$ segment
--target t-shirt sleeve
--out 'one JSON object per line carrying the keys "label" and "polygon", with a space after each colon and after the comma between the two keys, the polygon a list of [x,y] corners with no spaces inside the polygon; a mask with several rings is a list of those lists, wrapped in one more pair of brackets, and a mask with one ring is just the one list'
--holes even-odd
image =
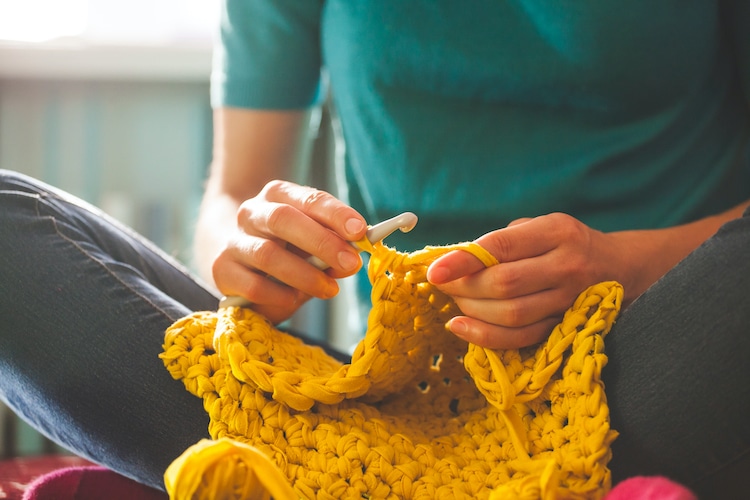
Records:
{"label": "t-shirt sleeve", "polygon": [[315,104],[321,97],[321,76],[320,20],[323,0],[222,0],[219,34],[214,52],[211,79],[211,102],[213,107],[234,107],[260,109],[301,109]]}

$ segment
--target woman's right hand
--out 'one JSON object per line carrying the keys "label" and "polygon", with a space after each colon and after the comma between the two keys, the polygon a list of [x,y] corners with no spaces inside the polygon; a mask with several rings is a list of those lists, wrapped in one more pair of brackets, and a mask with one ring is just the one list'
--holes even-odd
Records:
{"label": "woman's right hand", "polygon": [[[367,229],[366,221],[358,212],[327,192],[285,181],[276,180],[267,183],[258,195],[243,202],[238,210],[236,230],[213,263],[212,270],[214,280],[221,293],[228,296],[240,296],[251,302],[254,309],[275,323],[286,320],[306,301],[312,297],[327,299],[336,295],[339,289],[336,279],[352,275],[358,271],[362,264],[358,251],[348,243],[363,238]],[[330,267],[323,272],[305,259],[316,256]]]}

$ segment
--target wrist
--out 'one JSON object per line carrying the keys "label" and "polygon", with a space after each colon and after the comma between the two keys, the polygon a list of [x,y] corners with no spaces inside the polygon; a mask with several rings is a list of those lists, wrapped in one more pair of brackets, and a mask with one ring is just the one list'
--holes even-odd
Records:
{"label": "wrist", "polygon": [[632,230],[610,233],[610,247],[616,249],[618,257],[614,261],[617,275],[615,279],[624,286],[624,303],[630,303],[665,274],[715,233],[722,224],[735,217],[735,212],[741,215],[741,210],[734,209],[722,214],[702,219],[678,226],[660,229],[640,230]]}

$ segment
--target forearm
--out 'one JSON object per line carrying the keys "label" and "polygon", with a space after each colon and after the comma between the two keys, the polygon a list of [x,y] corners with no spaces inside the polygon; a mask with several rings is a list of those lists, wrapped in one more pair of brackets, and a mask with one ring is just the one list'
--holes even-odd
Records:
{"label": "forearm", "polygon": [[214,112],[214,138],[213,159],[200,208],[194,236],[194,263],[203,278],[213,284],[212,267],[215,259],[237,229],[237,211],[244,201],[257,195],[269,180],[291,178],[307,137],[309,114],[307,110],[277,111],[244,110],[223,108]]}
{"label": "forearm", "polygon": [[615,278],[623,284],[625,292],[625,302],[630,303],[668,271],[709,238],[725,223],[740,216],[750,204],[749,200],[722,213],[685,224],[663,229],[623,231],[610,234],[609,244],[620,256]]}
{"label": "forearm", "polygon": [[193,255],[194,263],[200,276],[208,282],[213,284],[212,265],[216,257],[225,246],[236,226],[237,212],[242,200],[236,198],[221,190],[217,181],[209,178],[203,196],[195,228],[193,247]]}

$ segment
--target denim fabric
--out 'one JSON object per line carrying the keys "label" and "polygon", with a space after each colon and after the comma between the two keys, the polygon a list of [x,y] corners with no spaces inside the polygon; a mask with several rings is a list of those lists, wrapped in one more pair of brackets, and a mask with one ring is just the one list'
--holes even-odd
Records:
{"label": "denim fabric", "polygon": [[613,459],[610,465],[615,481],[637,475],[662,474],[688,485],[702,498],[746,498],[750,473],[750,334],[750,213],[748,209],[743,217],[728,223],[636,300],[620,316],[605,342],[609,363],[603,371],[613,428],[621,433],[613,445]]}
{"label": "denim fabric", "polygon": [[[162,474],[171,461],[206,434],[208,420],[200,400],[186,392],[181,382],[173,381],[159,358],[164,332],[171,323],[194,310],[215,310],[219,299],[180,266],[148,242],[95,209],[36,180],[0,170],[0,397],[21,416],[56,442],[81,455],[146,484],[163,489]],[[624,311],[606,340],[609,362],[603,373],[614,428],[621,433],[613,446],[612,470],[615,481],[640,474],[664,474],[693,488],[707,498],[740,498],[742,481],[750,475],[750,426],[746,425],[750,407],[750,215],[729,223]]]}
{"label": "denim fabric", "polygon": [[199,399],[189,394],[181,383],[172,379],[159,358],[165,329],[176,320],[194,310],[216,309],[219,300],[158,249],[94,208],[27,177],[0,171],[0,397],[17,413],[51,439],[85,457],[139,481],[163,489],[163,472],[172,460],[207,434],[208,418]]}

